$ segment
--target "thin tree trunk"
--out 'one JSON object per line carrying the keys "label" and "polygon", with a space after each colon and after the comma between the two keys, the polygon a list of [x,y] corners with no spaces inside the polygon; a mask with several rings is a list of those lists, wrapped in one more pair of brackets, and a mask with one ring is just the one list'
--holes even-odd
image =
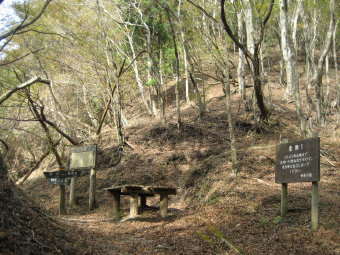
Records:
{"label": "thin tree trunk", "polygon": [[336,45],[336,36],[337,26],[339,22],[339,19],[336,24],[335,28],[333,32],[333,56],[334,60],[335,78],[335,84],[336,92],[335,103],[335,107],[337,107],[340,111],[340,86],[338,68],[337,54]]}
{"label": "thin tree trunk", "polygon": [[176,40],[176,34],[173,25],[170,15],[170,12],[168,8],[166,8],[167,18],[171,28],[172,34],[173,43],[174,47],[176,62],[176,68],[175,66],[176,72],[176,83],[175,87],[176,101],[176,113],[177,123],[178,129],[179,129],[181,122],[180,106],[179,89],[179,80],[180,76],[179,67],[179,58]]}
{"label": "thin tree trunk", "polygon": [[233,176],[236,177],[238,172],[237,159],[237,152],[236,145],[235,132],[234,123],[232,115],[231,104],[231,100],[230,93],[231,95],[230,86],[230,80],[229,59],[229,53],[227,48],[226,41],[223,45],[225,57],[224,74],[224,81],[226,100],[227,115],[229,135],[231,144],[230,143],[231,148],[231,152],[232,170]]}
{"label": "thin tree trunk", "polygon": [[[244,61],[245,59],[244,53],[239,48],[238,55],[238,65],[237,72],[239,87],[239,92],[241,99],[241,100],[245,101],[246,100],[245,83]],[[243,14],[244,13],[240,12],[238,14],[237,12],[238,30],[238,37],[241,42],[243,42],[243,36],[244,38],[243,32],[244,34],[243,27]]]}
{"label": "thin tree trunk", "polygon": [[286,69],[287,77],[287,81],[294,90],[295,105],[298,119],[299,119],[300,125],[301,134],[303,138],[307,138],[308,134],[307,133],[307,129],[306,120],[303,114],[301,103],[300,94],[300,89],[298,76],[297,71],[296,55],[294,47],[292,41],[289,29],[288,22],[288,11],[287,0],[279,0],[280,8],[280,17],[281,33],[281,37],[282,45],[286,45],[282,48],[284,52],[283,53],[285,60]]}
{"label": "thin tree trunk", "polygon": [[335,29],[335,19],[334,15],[335,9],[335,0],[330,0],[329,4],[331,13],[330,16],[329,26],[324,45],[321,55],[318,61],[318,64],[316,68],[312,79],[312,83],[315,84],[315,87],[317,99],[317,118],[322,127],[325,125],[326,118],[324,106],[324,95],[322,83],[323,69],[326,57],[329,52],[331,46],[333,33]]}

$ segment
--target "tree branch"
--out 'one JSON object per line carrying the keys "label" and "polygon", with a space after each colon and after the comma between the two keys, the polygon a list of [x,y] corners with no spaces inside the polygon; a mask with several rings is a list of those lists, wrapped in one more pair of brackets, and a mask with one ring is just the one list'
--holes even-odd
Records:
{"label": "tree branch", "polygon": [[221,0],[221,18],[224,28],[230,37],[239,48],[240,49],[242,50],[246,57],[247,57],[253,61],[253,57],[251,53],[246,49],[245,45],[243,45],[233,33],[230,27],[227,22],[225,13],[224,4],[225,4],[225,0]]}
{"label": "tree branch", "polygon": [[5,141],[0,138],[0,142],[3,144],[7,151],[9,150],[9,146]]}
{"label": "tree branch", "polygon": [[24,58],[30,55],[38,52],[44,49],[45,48],[41,48],[37,50],[26,54],[22,56],[8,62],[2,63],[0,63],[0,66],[3,66],[11,64]]}
{"label": "tree branch", "polygon": [[60,134],[68,140],[71,144],[75,146],[79,145],[79,143],[75,141],[68,135],[59,128],[56,124],[52,122],[47,119],[44,113],[44,106],[40,107],[40,115],[42,120],[49,125],[54,129]]}
{"label": "tree branch", "polygon": [[47,7],[50,3],[53,0],[46,0],[45,4],[44,5],[38,15],[35,17],[30,21],[26,23],[25,22],[27,18],[26,18],[16,27],[12,29],[6,33],[2,35],[0,35],[0,41],[6,38],[15,34],[19,31],[22,30],[27,27],[31,25],[37,21],[43,14]]}
{"label": "tree branch", "polygon": [[34,77],[29,80],[17,86],[10,90],[9,90],[2,95],[0,97],[0,105],[4,103],[9,97],[17,91],[23,89],[27,88],[33,84],[37,82],[44,83],[49,85],[50,83],[50,81],[41,79],[42,78],[36,77]]}

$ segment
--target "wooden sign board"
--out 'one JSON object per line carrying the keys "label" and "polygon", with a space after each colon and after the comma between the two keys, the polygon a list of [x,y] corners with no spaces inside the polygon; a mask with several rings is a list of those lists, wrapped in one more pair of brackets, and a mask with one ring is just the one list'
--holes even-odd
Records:
{"label": "wooden sign board", "polygon": [[65,178],[80,177],[80,176],[82,172],[81,170],[71,170],[67,171],[60,171],[48,172],[44,172],[44,174],[47,179],[56,178]]}
{"label": "wooden sign board", "polygon": [[92,146],[78,147],[74,148],[71,152],[70,161],[70,169],[91,169],[96,167],[96,158],[97,146],[95,145],[90,145]]}
{"label": "wooden sign board", "polygon": [[320,181],[320,137],[315,137],[317,138],[312,138],[278,145],[276,152],[275,179],[275,183],[284,183],[307,182]]}

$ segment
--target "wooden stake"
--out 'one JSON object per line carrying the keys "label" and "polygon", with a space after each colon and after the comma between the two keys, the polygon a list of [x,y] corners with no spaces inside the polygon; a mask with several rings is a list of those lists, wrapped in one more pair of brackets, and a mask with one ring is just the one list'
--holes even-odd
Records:
{"label": "wooden stake", "polygon": [[281,216],[283,219],[286,215],[287,213],[287,209],[288,193],[288,183],[282,183],[281,192]]}
{"label": "wooden stake", "polygon": [[160,196],[160,211],[161,217],[165,217],[167,216],[168,206],[168,194],[164,193],[161,193]]}
{"label": "wooden stake", "polygon": [[72,177],[74,178],[71,178],[70,190],[70,194],[69,203],[70,207],[74,208],[76,204],[76,189],[77,177]]}
{"label": "wooden stake", "polygon": [[130,196],[131,196],[130,201],[130,217],[134,217],[138,215],[138,193],[131,193]]}
{"label": "wooden stake", "polygon": [[319,182],[316,181],[312,182],[312,193],[311,210],[311,227],[313,230],[317,230],[318,228],[318,183]]}
{"label": "wooden stake", "polygon": [[90,172],[90,180],[89,197],[89,211],[92,211],[94,209],[95,205],[95,199],[96,181],[96,171],[93,167]]}

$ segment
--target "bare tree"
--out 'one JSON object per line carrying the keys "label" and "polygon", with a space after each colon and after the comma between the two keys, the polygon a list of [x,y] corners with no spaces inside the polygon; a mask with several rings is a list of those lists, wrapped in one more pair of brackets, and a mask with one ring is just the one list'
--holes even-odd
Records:
{"label": "bare tree", "polygon": [[296,111],[300,123],[300,127],[301,133],[303,138],[306,138],[308,134],[307,131],[306,119],[303,114],[300,95],[299,76],[298,78],[297,68],[296,53],[292,39],[289,27],[288,20],[288,9],[287,0],[280,0],[280,16],[281,34],[281,38],[282,52],[285,63],[285,67],[287,76],[288,87],[291,87],[294,91],[294,95]]}
{"label": "bare tree", "polygon": [[221,19],[225,30],[230,37],[234,42],[239,49],[243,51],[247,60],[251,62],[252,66],[252,74],[254,82],[254,87],[257,104],[260,110],[260,116],[262,120],[268,120],[268,111],[265,105],[263,96],[262,87],[261,68],[259,55],[260,51],[261,44],[263,40],[265,27],[271,15],[274,3],[275,0],[271,0],[270,5],[268,9],[265,17],[260,23],[260,28],[259,35],[256,42],[254,44],[254,52],[249,51],[245,45],[239,41],[239,39],[235,36],[228,23],[226,17],[225,9],[224,4],[225,6],[225,0],[221,0],[220,4],[221,10]]}

